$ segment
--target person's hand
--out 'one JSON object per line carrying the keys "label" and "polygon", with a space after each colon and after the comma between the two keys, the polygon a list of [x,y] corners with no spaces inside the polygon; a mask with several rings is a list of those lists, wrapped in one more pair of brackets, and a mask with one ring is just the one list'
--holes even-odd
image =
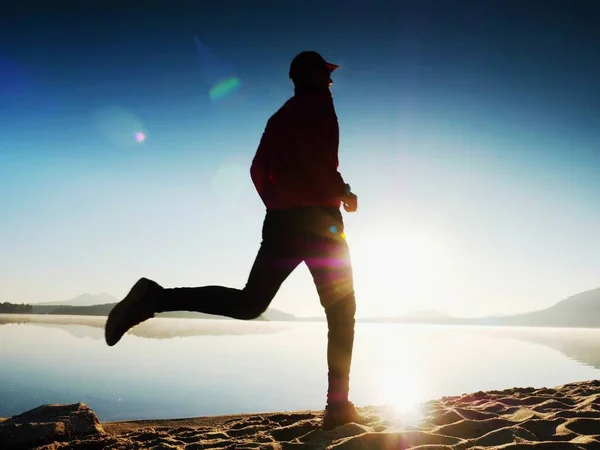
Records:
{"label": "person's hand", "polygon": [[354,193],[350,192],[349,193],[343,196],[341,200],[344,208],[346,212],[354,212],[357,210],[358,206],[357,197]]}

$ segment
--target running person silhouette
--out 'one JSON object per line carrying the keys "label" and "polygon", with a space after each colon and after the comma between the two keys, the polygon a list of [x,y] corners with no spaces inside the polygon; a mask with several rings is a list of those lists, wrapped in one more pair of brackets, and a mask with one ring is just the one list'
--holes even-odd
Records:
{"label": "running person silhouette", "polygon": [[245,287],[241,289],[218,286],[164,288],[152,280],[141,278],[110,313],[104,330],[108,346],[114,346],[129,329],[161,312],[187,310],[245,320],[256,319],[266,310],[284,281],[299,264],[304,262],[310,271],[327,318],[328,332],[327,360],[328,364],[328,391],[322,428],[329,429],[350,422],[362,423],[365,419],[348,399],[356,307],[351,263],[340,206],[348,212],[357,211],[357,199],[338,171],[339,126],[330,90],[332,73],[338,66],[328,63],[317,52],[307,51],[297,55],[291,62],[289,76],[294,85],[294,95],[268,120],[250,169],[251,178],[266,208],[262,231],[262,242]]}

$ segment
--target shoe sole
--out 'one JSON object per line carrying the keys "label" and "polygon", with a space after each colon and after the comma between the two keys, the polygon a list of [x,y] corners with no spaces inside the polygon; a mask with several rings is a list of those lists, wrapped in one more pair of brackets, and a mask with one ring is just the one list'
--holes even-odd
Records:
{"label": "shoe sole", "polygon": [[142,278],[133,286],[125,298],[120,302],[110,311],[105,327],[105,340],[108,346],[114,346],[122,337],[127,331],[127,330],[123,333],[119,333],[119,323],[124,312],[139,305],[146,296],[148,292],[154,283],[146,278]]}

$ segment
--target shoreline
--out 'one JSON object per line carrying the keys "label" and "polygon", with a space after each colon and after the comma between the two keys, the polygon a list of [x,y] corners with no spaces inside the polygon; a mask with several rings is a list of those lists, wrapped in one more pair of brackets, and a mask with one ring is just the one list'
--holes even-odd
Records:
{"label": "shoreline", "polygon": [[[101,422],[85,404],[46,406],[21,415],[33,414],[28,421],[24,419],[20,421],[32,438],[31,427],[41,426],[46,435],[39,435],[35,445],[6,441],[7,431],[12,425],[14,433],[20,428],[14,423],[17,416],[0,421],[0,442],[6,450],[34,449],[39,450],[130,449],[172,449],[193,450],[209,448],[231,449],[284,450],[302,448],[317,450],[402,449],[428,450],[457,449],[557,449],[600,449],[600,380],[589,380],[550,388],[516,387],[508,389],[473,393],[430,400],[419,405],[418,411],[406,414],[387,406],[370,406],[358,408],[370,417],[365,425],[348,424],[326,432],[320,428],[323,411],[303,411],[224,415],[171,419]],[[42,411],[53,416],[41,424]]]}
{"label": "shoreline", "polygon": [[116,433],[127,432],[145,428],[168,427],[219,427],[231,421],[244,420],[259,416],[265,418],[284,415],[312,415],[317,418],[321,418],[323,414],[323,410],[295,410],[293,411],[280,411],[217,415],[213,415],[168,419],[138,419],[118,421],[100,421],[100,423],[107,432]]}

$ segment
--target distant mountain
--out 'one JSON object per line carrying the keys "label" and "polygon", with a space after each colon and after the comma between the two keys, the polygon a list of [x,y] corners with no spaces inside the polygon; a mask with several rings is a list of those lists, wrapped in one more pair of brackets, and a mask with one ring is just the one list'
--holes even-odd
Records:
{"label": "distant mountain", "polygon": [[107,304],[112,303],[116,303],[120,300],[111,295],[106,293],[92,294],[85,293],[68,300],[55,302],[49,302],[37,303],[33,306],[46,306],[44,305],[53,306],[89,306]]}
{"label": "distant mountain", "polygon": [[546,309],[511,315],[501,316],[493,316],[470,318],[454,318],[449,316],[410,318],[405,317],[390,319],[369,319],[365,321],[405,322],[447,325],[474,325],[497,326],[544,327],[586,327],[593,328],[600,327],[600,287],[571,296]]}
{"label": "distant mountain", "polygon": [[33,310],[32,306],[27,304],[15,304],[7,302],[2,302],[0,305],[0,314],[32,314]]}
{"label": "distant mountain", "polygon": [[491,317],[483,319],[489,324],[519,326],[575,327],[600,327],[600,288],[595,288],[569,297],[546,309],[508,316],[500,317]]}
{"label": "distant mountain", "polygon": [[266,312],[261,316],[265,319],[271,321],[294,321],[298,318],[292,314],[281,311],[277,309],[272,308],[268,308]]}
{"label": "distant mountain", "polygon": [[450,318],[450,315],[445,312],[437,310],[417,310],[406,313],[402,314],[398,317],[407,318],[434,318],[438,319],[443,318]]}
{"label": "distant mountain", "polygon": [[[436,310],[416,310],[396,316],[380,317],[358,317],[355,322],[362,323],[424,323],[444,321],[449,320],[449,321],[454,319],[445,312]],[[287,313],[288,318],[271,319],[274,320],[292,320],[302,322],[321,322],[326,321],[325,316],[297,317]]]}
{"label": "distant mountain", "polygon": [[[399,323],[453,325],[482,325],[544,327],[600,327],[600,287],[571,296],[546,309],[508,316],[495,316],[471,318],[454,318],[444,312],[433,310],[414,311],[395,317],[385,317],[357,318],[357,322],[372,323]],[[96,315],[106,316],[118,300],[108,294],[100,294],[94,295],[84,294],[59,304],[32,304],[34,314]],[[297,317],[292,314],[270,308],[258,320],[278,321],[321,322],[325,321],[325,316],[313,317]],[[161,313],[158,316],[178,318],[218,319],[229,320],[228,318],[184,311]]]}
{"label": "distant mountain", "polygon": [[[107,316],[114,305],[114,304],[104,304],[88,306],[76,306],[62,305],[58,306],[46,305],[47,308],[53,308],[45,312],[45,314],[62,315],[75,315],[98,316]],[[34,307],[34,311],[36,311],[35,306]]]}
{"label": "distant mountain", "polygon": [[588,327],[593,328],[600,327],[600,287],[571,296],[546,309],[519,314],[504,316],[494,316],[471,318],[454,318],[442,312],[432,311],[424,311],[406,314],[398,317],[357,319],[357,322],[383,322],[437,324],[442,325],[475,325],[498,326],[547,327]]}
{"label": "distant mountain", "polygon": [[591,312],[596,312],[600,313],[600,287],[595,289],[590,290],[571,296],[566,299],[561,301],[549,309],[556,311],[577,310]]}
{"label": "distant mountain", "polygon": [[[115,304],[120,300],[115,297],[107,293],[93,294],[85,293],[68,300],[56,302],[46,302],[33,304],[33,312],[37,314],[54,314],[77,315],[107,315]],[[230,318],[187,311],[175,311],[157,314],[161,317],[176,318],[217,319],[227,320]],[[269,308],[258,320],[282,321],[291,321],[295,320],[295,316],[276,309]]]}
{"label": "distant mountain", "polygon": [[[96,295],[84,294],[67,301],[56,303],[41,303],[32,305],[34,314],[69,315],[98,316],[107,316],[118,300],[108,294],[98,294]],[[233,320],[227,317],[218,316],[188,311],[174,311],[170,312],[158,313],[156,317],[177,318],[210,319]],[[295,320],[295,316],[276,309],[269,308],[261,317],[255,320],[280,321],[291,321]]]}
{"label": "distant mountain", "polygon": [[[188,318],[201,319],[224,320],[232,320],[230,317],[219,316],[187,311],[174,311],[172,312],[166,312],[157,314],[157,317],[174,318]],[[273,308],[269,308],[265,313],[256,320],[279,321],[291,321],[295,320],[295,316]]]}

